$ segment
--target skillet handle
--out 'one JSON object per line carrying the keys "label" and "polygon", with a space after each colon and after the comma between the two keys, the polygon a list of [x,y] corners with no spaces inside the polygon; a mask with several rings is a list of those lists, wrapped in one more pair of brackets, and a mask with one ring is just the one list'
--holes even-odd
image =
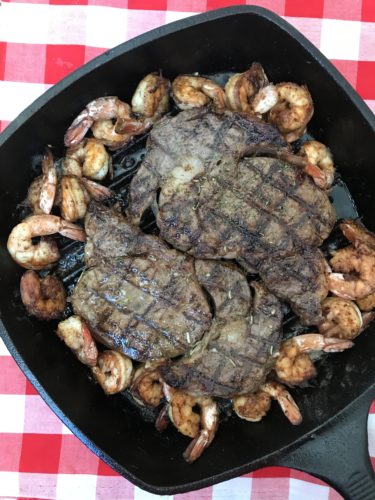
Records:
{"label": "skillet handle", "polygon": [[375,395],[372,389],[359,398],[347,409],[322,430],[318,436],[303,443],[300,447],[277,460],[277,465],[298,469],[311,474],[325,481],[337,490],[346,500],[375,500],[375,476],[368,452],[368,441],[367,426],[368,410]]}

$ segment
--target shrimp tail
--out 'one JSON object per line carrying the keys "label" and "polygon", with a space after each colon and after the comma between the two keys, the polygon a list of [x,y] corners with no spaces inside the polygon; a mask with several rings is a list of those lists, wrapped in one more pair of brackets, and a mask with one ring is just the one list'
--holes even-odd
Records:
{"label": "shrimp tail", "polygon": [[192,440],[184,452],[183,456],[187,463],[191,463],[195,461],[200,457],[203,452],[209,445],[212,442],[213,436],[211,437],[209,432],[205,429],[202,429],[198,435]]}
{"label": "shrimp tail", "polygon": [[85,108],[75,119],[70,126],[66,132],[64,138],[64,143],[66,147],[74,146],[80,143],[84,138],[86,134],[93,124],[95,120],[90,116],[88,111]]}

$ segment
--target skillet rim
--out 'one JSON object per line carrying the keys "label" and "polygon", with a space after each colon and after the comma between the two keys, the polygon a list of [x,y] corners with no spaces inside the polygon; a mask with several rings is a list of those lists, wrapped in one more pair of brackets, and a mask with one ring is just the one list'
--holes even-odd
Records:
{"label": "skillet rim", "polygon": [[[278,15],[267,9],[261,7],[248,5],[240,5],[210,11],[173,22],[150,31],[108,50],[76,70],[54,85],[39,97],[14,119],[0,135],[0,148],[24,123],[61,92],[96,68],[107,62],[111,59],[154,40],[183,30],[187,28],[219,19],[235,16],[241,14],[251,14],[266,19],[288,34],[294,41],[302,46],[333,79],[351,101],[375,133],[375,116],[367,105],[349,83],[333,65],[309,40],[290,24]],[[176,486],[156,486],[145,482],[136,477],[99,448],[77,427],[73,423],[55,403],[31,371],[14,345],[0,318],[0,335],[17,364],[47,404],[62,421],[86,446],[111,467],[134,484],[149,492],[157,494],[176,494],[203,488],[273,463],[288,452],[299,447],[303,443],[323,429],[327,429],[336,422],[358,402],[362,400],[366,403],[375,396],[375,382],[366,388],[335,415],[291,443],[257,459],[240,466],[233,468],[206,478]]]}

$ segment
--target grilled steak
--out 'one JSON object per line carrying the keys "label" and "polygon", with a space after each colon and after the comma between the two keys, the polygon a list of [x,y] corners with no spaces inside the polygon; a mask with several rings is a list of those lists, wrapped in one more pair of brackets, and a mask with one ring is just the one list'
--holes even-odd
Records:
{"label": "grilled steak", "polygon": [[[281,278],[288,284],[279,296],[288,301],[306,324],[318,323],[321,318],[320,301],[326,292],[325,275],[317,275],[316,271],[324,268],[324,263],[317,249],[332,230],[335,220],[335,213],[327,195],[298,167],[276,158],[263,157],[243,158],[244,154],[252,150],[271,151],[276,152],[286,146],[276,130],[268,124],[236,113],[215,114],[208,111],[193,110],[183,112],[172,118],[165,118],[155,126],[150,135],[147,154],[131,185],[128,213],[133,221],[138,222],[145,208],[151,205],[155,209],[161,236],[175,247],[199,258],[211,259],[215,258],[238,259],[258,271],[268,288],[279,295]],[[307,286],[309,293],[300,295],[296,290],[305,290]],[[159,187],[161,192],[157,204],[155,196]],[[292,263],[296,263],[297,268],[293,269]]]}
{"label": "grilled steak", "polygon": [[86,321],[96,338],[108,347],[121,351],[137,361],[164,357],[169,358],[185,353],[211,326],[211,313],[205,296],[196,279],[192,258],[168,247],[155,236],[145,235],[137,228],[128,223],[126,219],[114,209],[110,209],[96,204],[91,204],[85,222],[88,241],[86,251],[86,260],[90,268],[83,273],[73,292],[72,301],[74,312]]}
{"label": "grilled steak", "polygon": [[245,278],[240,272],[223,266],[221,262],[208,261],[196,263],[197,275],[215,302],[216,315],[211,329],[190,355],[163,369],[164,380],[170,385],[181,389],[193,395],[208,395],[227,398],[256,391],[263,382],[274,364],[273,352],[277,352],[280,343],[282,314],[280,302],[259,282],[251,283],[255,293],[254,301],[251,307],[250,291]]}

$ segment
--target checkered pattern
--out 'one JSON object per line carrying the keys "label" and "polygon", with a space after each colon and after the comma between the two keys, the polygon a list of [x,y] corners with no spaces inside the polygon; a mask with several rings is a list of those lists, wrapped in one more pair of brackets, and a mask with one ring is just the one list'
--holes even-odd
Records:
{"label": "checkered pattern", "polygon": [[[166,23],[208,10],[235,4],[254,4],[269,8],[286,19],[298,29],[328,57],[374,111],[375,109],[375,0],[312,0],[305,2],[296,0],[164,0],[4,0],[0,8],[0,130],[4,129],[24,108],[49,87],[80,66],[107,49],[141,33]],[[20,371],[0,339],[0,498],[97,499],[145,500],[154,497],[135,487],[109,468],[79,442],[49,409]],[[193,493],[174,496],[180,500],[210,499],[255,500],[337,499],[341,497],[324,483],[306,474],[282,468],[272,467]],[[375,458],[375,403],[371,409],[368,422],[370,455]]]}

